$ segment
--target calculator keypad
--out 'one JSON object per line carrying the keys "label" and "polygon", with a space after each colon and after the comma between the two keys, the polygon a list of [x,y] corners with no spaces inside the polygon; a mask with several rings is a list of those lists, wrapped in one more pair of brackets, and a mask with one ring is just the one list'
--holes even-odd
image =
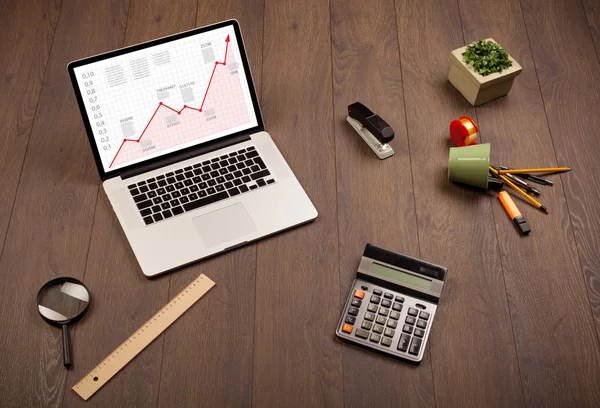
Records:
{"label": "calculator keypad", "polygon": [[384,350],[388,353],[404,357],[413,360],[420,361],[427,337],[428,330],[435,311],[436,305],[416,299],[412,297],[383,290],[369,283],[356,280],[346,305],[340,330],[346,337],[353,338],[360,343],[374,348]]}

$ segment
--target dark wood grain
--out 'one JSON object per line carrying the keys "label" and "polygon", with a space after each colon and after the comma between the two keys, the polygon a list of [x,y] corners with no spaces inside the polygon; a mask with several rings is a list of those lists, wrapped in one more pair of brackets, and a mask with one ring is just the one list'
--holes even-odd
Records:
{"label": "dark wood grain", "polygon": [[[526,238],[520,237],[508,219],[500,203],[494,199],[493,207],[507,290],[525,398],[528,406],[586,406],[594,400],[593,384],[598,384],[598,348],[581,275],[581,269],[561,180],[556,176],[554,188],[542,188],[543,194],[539,199],[551,210],[550,215],[545,215],[520,199],[514,199],[530,224],[533,232]],[[557,163],[540,93],[535,67],[540,73],[549,68],[537,59],[534,65],[519,1],[507,1],[503,12],[499,12],[497,2],[460,0],[460,10],[467,42],[493,36],[524,68],[509,95],[477,109],[477,115],[484,140],[492,143],[492,162],[514,167],[529,166],[536,167],[553,166]],[[553,360],[553,369],[549,372],[544,362]],[[562,296],[547,296],[559,289]],[[558,102],[553,96],[549,104]],[[577,325],[570,325],[568,321],[577,321]],[[541,270],[545,278],[540,279]],[[555,342],[549,339],[562,339]]]}
{"label": "dark wood grain", "polygon": [[[393,1],[382,0],[377,2],[347,1],[332,1],[331,6],[334,90],[338,211],[342,307],[356,273],[360,257],[367,242],[419,258],[419,252],[410,160],[406,130],[401,71]],[[418,367],[348,344],[344,344],[344,394],[346,406],[366,406],[375,401],[382,406],[433,406],[435,402],[429,352]],[[359,100],[386,120],[395,130],[395,138],[391,144],[395,152],[393,157],[380,161],[367,145],[346,121],[348,105]],[[420,387],[405,387],[412,381],[418,382]],[[395,381],[381,381],[392,377]]]}
{"label": "dark wood grain", "polygon": [[320,1],[297,2],[266,0],[265,5],[265,20],[262,89],[262,109],[267,129],[317,209],[319,216],[314,222],[260,242],[257,246],[256,298],[256,321],[254,347],[253,404],[257,406],[339,406],[343,405],[342,346],[335,336],[335,330],[340,311],[334,136],[333,129],[330,23],[328,3]]}
{"label": "dark wood grain", "polygon": [[590,305],[583,301],[583,283],[580,276],[583,272],[596,328],[596,336],[600,334],[600,183],[590,170],[596,166],[599,148],[598,129],[600,122],[600,63],[594,55],[594,48],[583,9],[578,5],[572,7],[555,1],[541,1],[538,6],[529,1],[523,1],[522,5],[547,116],[549,128],[556,153],[558,165],[571,165],[575,170],[560,177],[564,187],[569,213],[582,270],[574,270],[567,276],[573,280],[571,287],[561,288],[561,292],[570,297],[574,304],[571,314],[566,314],[562,324],[570,326],[577,320],[576,328],[568,327],[583,337],[578,345],[585,348],[580,359],[574,362],[585,377],[580,383],[572,385],[579,404],[599,405],[600,364],[598,360],[598,338],[594,336],[590,320]]}
{"label": "dark wood grain", "polygon": [[[68,377],[63,406],[156,406],[159,397],[161,368],[164,345],[164,336],[160,337],[86,403],[70,388],[114,350],[168,301],[170,276],[149,280],[143,275],[102,187],[100,187],[99,197],[96,208],[85,278],[86,283],[94,295],[94,307],[77,328],[74,338],[76,363]],[[192,28],[195,22],[196,2],[192,0],[179,0],[168,4],[158,1],[134,0],[130,3],[124,45],[131,45]],[[189,318],[186,314],[179,322],[184,322]]]}
{"label": "dark wood grain", "polygon": [[[254,325],[254,300],[256,260],[256,245],[250,245],[200,263],[172,275],[169,297],[173,297],[202,272],[215,281],[216,285],[206,297],[206,301],[202,301],[187,312],[185,319],[180,320],[166,333],[161,377],[159,406],[170,407],[204,406],[208,407],[227,406],[249,406],[252,396],[252,368]],[[262,0],[252,1],[202,1],[198,2],[196,25],[201,26],[236,17],[240,23],[256,86],[260,89],[260,78],[262,55],[262,19],[263,5]]]}
{"label": "dark wood grain", "polygon": [[[0,178],[2,186],[0,190],[0,257],[11,214],[24,158],[43,81],[61,5],[61,1],[41,0],[24,2],[17,0],[3,1],[0,17],[0,37],[2,41],[0,45],[0,84],[2,91],[0,95]],[[37,27],[33,31],[30,27]]]}
{"label": "dark wood grain", "polygon": [[398,25],[408,131],[414,185],[421,256],[426,260],[446,266],[448,273],[435,324],[429,343],[437,404],[444,406],[523,406],[521,388],[500,259],[492,215],[491,203],[486,194],[452,184],[447,179],[447,167],[449,142],[448,127],[451,120],[474,113],[469,104],[447,81],[449,51],[464,45],[457,5],[454,1],[427,1],[423,2],[395,2]]}
{"label": "dark wood grain", "polygon": [[593,0],[582,0],[582,4],[584,8],[589,26],[589,28],[595,47],[597,56],[600,62],[600,2]]}
{"label": "dark wood grain", "polygon": [[91,2],[64,1],[62,9],[31,135],[0,267],[8,285],[2,285],[1,304],[3,310],[12,312],[0,314],[0,320],[3,330],[2,367],[11,367],[11,374],[2,381],[3,404],[7,406],[57,406],[62,399],[68,371],[62,366],[62,348],[59,330],[44,323],[36,312],[35,294],[45,281],[57,276],[83,277],[98,189],[98,177],[65,66],[69,61],[90,54],[121,46],[125,26],[127,3],[117,1]]}

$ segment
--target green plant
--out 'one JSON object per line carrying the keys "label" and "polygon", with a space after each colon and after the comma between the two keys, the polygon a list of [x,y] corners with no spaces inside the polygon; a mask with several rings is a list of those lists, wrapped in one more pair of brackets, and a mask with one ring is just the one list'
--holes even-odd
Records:
{"label": "green plant", "polygon": [[481,40],[473,43],[467,47],[465,52],[463,54],[463,61],[468,64],[472,65],[474,70],[483,76],[485,76],[496,72],[500,72],[508,67],[512,66],[512,62],[509,58],[505,50],[498,44],[494,42],[485,40]]}

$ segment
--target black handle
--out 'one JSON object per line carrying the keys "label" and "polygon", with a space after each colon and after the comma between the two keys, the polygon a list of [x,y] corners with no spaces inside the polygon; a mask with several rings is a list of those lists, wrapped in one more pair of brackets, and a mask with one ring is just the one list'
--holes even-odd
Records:
{"label": "black handle", "polygon": [[389,143],[394,137],[394,131],[381,117],[375,114],[368,108],[360,102],[356,102],[348,106],[348,116],[357,120],[366,128],[382,143]]}
{"label": "black handle", "polygon": [[64,363],[64,367],[69,368],[70,368],[72,364],[70,352],[70,344],[68,330],[68,326],[66,325],[62,325],[62,337],[63,351]]}

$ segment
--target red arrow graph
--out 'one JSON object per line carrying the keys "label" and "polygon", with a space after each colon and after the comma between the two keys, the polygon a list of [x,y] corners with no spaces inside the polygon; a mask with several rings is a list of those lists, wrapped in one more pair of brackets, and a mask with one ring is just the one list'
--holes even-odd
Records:
{"label": "red arrow graph", "polygon": [[128,142],[132,142],[139,143],[157,113],[161,107],[171,110],[179,115],[186,109],[202,112],[203,107],[216,69],[219,64],[225,66],[227,61],[227,55],[228,47],[230,40],[230,36],[228,35],[225,41],[226,43],[226,47],[225,54],[223,62],[216,61],[214,66],[203,98],[202,103],[199,108],[195,108],[190,106],[185,105],[179,110],[177,110],[161,102],[160,101],[156,109],[146,125],[143,131],[137,139],[129,139],[125,138],[122,142],[109,167],[110,168],[114,163],[124,145]]}

